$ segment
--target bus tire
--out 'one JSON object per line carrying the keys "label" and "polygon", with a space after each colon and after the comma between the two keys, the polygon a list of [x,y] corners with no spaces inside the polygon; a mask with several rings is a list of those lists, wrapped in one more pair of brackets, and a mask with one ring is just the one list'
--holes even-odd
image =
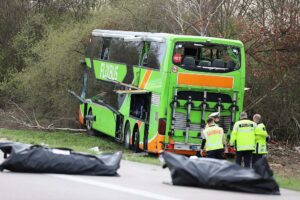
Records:
{"label": "bus tire", "polygon": [[124,131],[124,146],[126,149],[130,149],[131,148],[130,141],[130,124],[128,123],[126,123]]}
{"label": "bus tire", "polygon": [[[93,125],[93,121],[91,120],[87,120],[86,122],[87,134],[90,136],[96,136],[96,134],[95,129],[94,131],[92,127]],[[92,109],[90,109],[88,114],[91,115],[93,115]]]}
{"label": "bus tire", "polygon": [[140,152],[139,143],[140,133],[139,135],[139,130],[137,127],[134,131],[134,136],[133,147],[133,151],[136,153]]}

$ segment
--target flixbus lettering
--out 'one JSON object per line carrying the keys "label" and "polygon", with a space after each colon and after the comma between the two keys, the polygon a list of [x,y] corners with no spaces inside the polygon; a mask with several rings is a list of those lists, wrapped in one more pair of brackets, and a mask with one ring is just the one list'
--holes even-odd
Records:
{"label": "flixbus lettering", "polygon": [[118,65],[113,65],[109,63],[101,63],[100,68],[100,77],[103,79],[113,80],[117,80],[118,76]]}

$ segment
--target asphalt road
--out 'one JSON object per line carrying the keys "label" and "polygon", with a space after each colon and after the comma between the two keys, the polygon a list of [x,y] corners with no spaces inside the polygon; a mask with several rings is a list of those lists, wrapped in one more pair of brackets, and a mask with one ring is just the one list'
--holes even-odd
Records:
{"label": "asphalt road", "polygon": [[[6,171],[0,174],[0,200],[58,200],[62,199],[79,200],[89,200],[110,199],[125,200],[146,199],[167,200],[190,199],[212,199],[233,200],[237,199],[248,200],[252,199],[259,200],[276,199],[300,200],[300,192],[296,192],[284,189],[281,189],[281,196],[273,195],[262,195],[234,192],[187,187],[177,186],[172,186],[169,170],[156,166],[126,161],[121,161],[121,167],[118,172],[120,176],[114,177],[77,176],[71,175],[43,174],[14,173]],[[0,163],[3,156],[0,153]]]}

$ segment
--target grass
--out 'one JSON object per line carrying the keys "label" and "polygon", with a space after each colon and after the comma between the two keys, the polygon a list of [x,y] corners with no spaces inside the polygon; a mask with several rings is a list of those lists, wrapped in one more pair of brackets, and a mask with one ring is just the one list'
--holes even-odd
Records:
{"label": "grass", "polygon": [[[0,129],[0,138],[5,138],[12,141],[27,143],[32,144],[40,144],[47,145],[50,147],[65,147],[73,149],[75,151],[90,153],[95,154],[96,152],[88,149],[97,146],[101,152],[108,152],[123,151],[123,159],[126,160],[159,165],[160,163],[156,156],[144,156],[132,153],[131,151],[124,148],[122,144],[115,142],[112,138],[103,136],[95,137],[91,136],[81,133],[57,132],[49,132],[26,130],[16,130]],[[292,177],[286,177],[275,175],[275,179],[282,188],[290,189],[300,191],[300,179]]]}
{"label": "grass", "polygon": [[277,175],[275,175],[275,178],[280,187],[283,188],[299,191],[300,191],[300,180],[299,178],[289,177],[285,177]]}
{"label": "grass", "polygon": [[109,152],[122,151],[124,160],[129,160],[139,162],[159,165],[160,163],[157,157],[153,156],[147,156],[133,153],[133,152],[124,148],[123,145],[118,143],[109,137],[103,136],[96,137],[87,135],[83,133],[56,132],[49,132],[29,130],[16,130],[0,129],[0,138],[5,138],[12,141],[25,143],[30,144],[35,144],[46,145],[50,147],[64,147],[72,149],[75,151],[88,153],[95,154],[100,153],[89,149],[97,146],[100,151],[104,153]]}

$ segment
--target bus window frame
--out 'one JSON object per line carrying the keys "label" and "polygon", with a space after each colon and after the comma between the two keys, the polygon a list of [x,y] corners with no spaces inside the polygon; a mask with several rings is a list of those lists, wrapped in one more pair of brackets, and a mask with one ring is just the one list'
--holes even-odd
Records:
{"label": "bus window frame", "polygon": [[[103,38],[98,36],[92,36],[91,35],[90,40],[88,44],[86,53],[86,57],[93,59],[100,59],[102,53],[103,43]],[[101,44],[98,46],[97,42],[100,42],[101,40]],[[99,46],[99,49],[97,53],[96,54],[96,50]]]}
{"label": "bus window frame", "polygon": [[[214,73],[228,73],[237,71],[241,70],[243,62],[242,59],[242,47],[238,45],[227,44],[221,43],[216,43],[201,41],[191,41],[177,40],[179,41],[174,41],[172,51],[173,51],[171,55],[172,55],[172,64],[180,68],[185,70],[197,72]],[[181,65],[174,63],[173,58],[173,56],[177,53],[175,52],[176,46],[179,43],[192,43],[207,44],[221,46],[228,46],[236,48],[239,50],[239,59],[240,63],[239,67],[234,69],[222,70],[214,69],[214,67],[211,67],[211,69],[202,69],[198,68],[198,70],[195,66],[195,69],[184,67]],[[199,56],[203,52],[199,51],[198,53],[200,53]]]}
{"label": "bus window frame", "polygon": [[[163,67],[164,61],[167,53],[167,49],[168,47],[166,42],[143,41],[140,43],[143,44],[142,49],[139,53],[139,61],[137,65],[133,65],[131,66],[136,66],[141,68],[146,69],[157,71],[159,71],[164,68]],[[100,60],[117,64],[129,65],[127,63],[123,62],[114,61],[109,59],[109,55],[110,51],[108,54],[108,59],[103,59],[104,53],[104,46],[105,40],[109,40],[109,46],[106,48],[110,48],[113,39],[115,39],[116,38],[106,37],[96,36],[92,36],[90,44],[92,48],[91,54],[89,54],[89,57],[96,60]],[[159,63],[159,67],[156,68],[145,66],[143,64],[145,57],[150,51],[151,47],[151,43],[163,44],[163,47],[159,47],[164,49],[162,49],[162,54],[164,55],[159,55],[159,57],[156,56],[156,58]],[[100,58],[99,56],[95,51],[97,46],[94,43],[95,40],[101,41],[101,47],[100,45],[99,50]],[[146,45],[147,42],[148,44],[148,49],[145,49]],[[123,39],[121,38],[117,38],[121,40]]]}
{"label": "bus window frame", "polygon": [[[143,52],[142,59],[140,63],[140,67],[146,69],[154,70],[156,71],[160,71],[163,67],[162,68],[166,54],[167,48],[167,46],[166,42],[158,42],[150,41],[152,42],[144,41],[144,45]],[[163,54],[160,60],[157,56],[156,58],[157,58],[159,63],[159,67],[157,68],[156,68],[145,66],[143,64],[146,54],[148,56],[148,52],[150,52],[151,48],[151,43],[163,44]],[[146,52],[144,48],[147,46],[148,50],[147,48]],[[161,44],[160,47],[161,49]],[[150,58],[146,58],[148,59]],[[150,44],[147,44],[148,43]]]}

